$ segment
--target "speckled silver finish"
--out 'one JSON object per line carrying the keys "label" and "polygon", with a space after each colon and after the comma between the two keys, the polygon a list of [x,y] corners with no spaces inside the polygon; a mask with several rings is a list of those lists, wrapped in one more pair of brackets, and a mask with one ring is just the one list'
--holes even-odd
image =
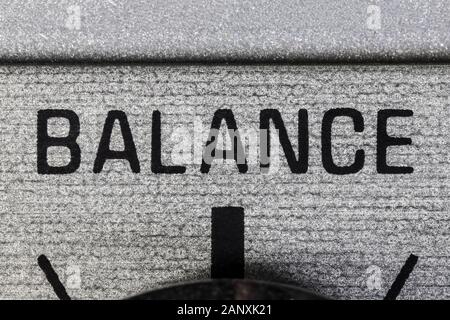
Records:
{"label": "speckled silver finish", "polygon": [[150,0],[119,1],[112,0],[1,0],[0,5],[0,59],[15,60],[152,60],[156,61],[165,60],[322,60],[450,60],[450,7],[447,0],[349,0],[343,1],[311,0]]}
{"label": "speckled silver finish", "polygon": [[[449,99],[450,69],[448,65],[356,66],[182,66],[178,65],[64,66],[15,66],[0,67],[0,240],[0,298],[57,298],[35,260],[41,254],[47,255],[72,298],[122,298],[169,284],[210,277],[210,224],[211,206],[244,206],[246,277],[291,283],[333,298],[382,299],[411,252],[420,258],[401,293],[400,299],[449,299],[450,278],[449,205]],[[185,125],[191,128],[194,113],[208,126],[217,108],[232,108],[240,129],[259,126],[259,109],[278,108],[283,115],[290,135],[296,136],[295,115],[299,108],[307,108],[310,116],[310,167],[307,174],[293,175],[283,160],[276,174],[266,175],[258,173],[254,166],[245,174],[239,174],[234,165],[214,164],[209,174],[200,174],[199,165],[189,165],[184,175],[155,175],[150,170],[151,112],[157,109],[162,113],[163,162],[170,163],[174,142],[171,137],[174,128]],[[72,109],[79,115],[81,124],[79,142],[82,152],[81,166],[76,173],[67,175],[38,175],[36,167],[36,126],[38,110],[47,108]],[[347,121],[333,127],[337,162],[344,163],[352,159],[356,147],[364,148],[367,157],[364,169],[357,174],[338,176],[324,172],[320,156],[320,122],[325,111],[337,107],[357,108],[365,117],[364,133],[355,134]],[[127,113],[141,165],[141,174],[132,174],[126,161],[108,161],[102,174],[93,174],[92,167],[106,115],[113,108]],[[394,148],[389,159],[393,163],[412,165],[415,173],[404,175],[380,175],[375,171],[376,111],[387,108],[413,109],[414,117],[390,121],[389,134],[409,136],[413,142],[411,146]],[[55,122],[48,131],[52,134],[67,132],[64,122]],[[52,152],[54,161],[66,159],[67,153]]]}

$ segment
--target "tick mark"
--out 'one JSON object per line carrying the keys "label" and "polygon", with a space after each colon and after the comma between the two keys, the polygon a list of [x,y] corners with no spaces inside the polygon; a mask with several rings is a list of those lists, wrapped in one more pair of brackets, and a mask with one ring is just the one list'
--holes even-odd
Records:
{"label": "tick mark", "polygon": [[386,295],[384,299],[385,300],[396,300],[397,297],[402,289],[410,274],[413,270],[418,260],[418,257],[412,254],[411,254],[406,261],[400,272]]}
{"label": "tick mark", "polygon": [[241,207],[213,207],[211,221],[212,225],[211,236],[211,278],[244,278],[244,209]]}
{"label": "tick mark", "polygon": [[65,288],[64,286],[59,279],[58,275],[57,274],[54,270],[50,262],[45,255],[40,255],[38,258],[38,264],[44,273],[48,281],[52,287],[57,296],[60,300],[71,300],[71,299],[67,293]]}

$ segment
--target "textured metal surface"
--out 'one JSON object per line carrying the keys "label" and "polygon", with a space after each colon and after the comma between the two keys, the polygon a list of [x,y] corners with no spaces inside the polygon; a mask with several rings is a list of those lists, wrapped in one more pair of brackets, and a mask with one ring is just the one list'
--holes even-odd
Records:
{"label": "textured metal surface", "polygon": [[0,4],[0,58],[16,60],[43,60],[47,59],[72,60],[263,60],[411,60],[450,59],[450,7],[447,0],[427,0],[423,1],[407,0],[351,0],[345,1],[311,0],[290,1],[274,0],[263,1],[249,0],[157,0],[147,1],[89,0],[2,0]]}
{"label": "textured metal surface", "polygon": [[[55,298],[35,260],[39,254],[47,254],[73,298],[122,298],[167,284],[194,279],[208,278],[210,263],[210,207],[229,205],[242,206],[245,210],[246,277],[293,283],[333,298],[382,298],[410,253],[418,255],[420,260],[399,298],[449,298],[449,236],[448,232],[449,102],[450,67],[445,65],[401,66],[125,66],[1,66],[0,71],[1,174],[0,193],[0,297],[5,298]],[[281,155],[280,169],[271,175],[259,174],[257,164],[246,174],[238,174],[234,165],[214,164],[210,173],[201,175],[198,164],[189,165],[184,175],[155,175],[150,170],[151,112],[157,109],[162,113],[163,161],[170,163],[174,143],[172,136],[174,128],[185,125],[191,130],[195,114],[209,128],[214,111],[219,108],[232,108],[239,128],[258,128],[259,109],[278,108],[282,113],[293,141],[295,137],[295,115],[299,108],[307,108],[310,115],[310,167],[307,174],[292,175]],[[81,166],[76,173],[68,175],[38,175],[36,168],[36,131],[37,111],[46,108],[73,109],[80,117],[81,133],[78,139],[82,152]],[[351,161],[356,145],[366,149],[367,160],[363,170],[354,175],[338,176],[324,172],[320,157],[320,122],[324,111],[336,107],[357,108],[365,117],[365,131],[355,135],[351,126],[341,123],[334,128],[337,162]],[[112,108],[127,112],[141,164],[141,174],[132,174],[126,161],[109,161],[101,174],[93,174],[92,168],[106,114]],[[393,120],[390,133],[412,137],[413,145],[394,149],[390,162],[413,165],[415,172],[408,175],[379,175],[375,169],[375,131],[377,110],[387,108],[412,109],[414,118]],[[50,134],[67,133],[65,122],[52,123]],[[63,161],[68,153],[53,151],[54,162]]]}

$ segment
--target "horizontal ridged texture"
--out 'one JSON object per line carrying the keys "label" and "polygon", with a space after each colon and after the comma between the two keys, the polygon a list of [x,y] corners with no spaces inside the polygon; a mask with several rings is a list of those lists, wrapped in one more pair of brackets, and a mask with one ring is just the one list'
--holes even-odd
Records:
{"label": "horizontal ridged texture", "polygon": [[[419,256],[419,262],[401,293],[400,298],[449,299],[449,269],[448,152],[450,67],[445,65],[402,66],[200,66],[129,65],[113,66],[0,66],[1,179],[0,188],[0,297],[5,298],[56,298],[37,263],[38,254],[47,254],[72,298],[119,298],[175,282],[209,277],[210,257],[210,207],[228,205],[245,207],[246,277],[293,283],[334,298],[383,298],[410,252]],[[163,162],[171,164],[172,128],[185,125],[192,133],[192,120],[196,114],[208,128],[215,110],[220,108],[233,109],[239,129],[258,128],[260,109],[277,108],[281,112],[292,141],[296,146],[296,114],[301,107],[309,111],[310,164],[308,174],[292,175],[281,153],[279,171],[269,175],[259,174],[257,164],[250,165],[249,173],[239,174],[234,165],[214,163],[209,174],[200,174],[199,165],[188,165],[186,175],[157,175],[150,172],[152,110],[161,110]],[[36,167],[36,127],[38,110],[48,108],[72,109],[80,116],[81,132],[78,140],[82,153],[81,167],[71,175],[38,175]],[[91,172],[107,111],[114,109],[124,110],[127,114],[141,165],[141,174],[131,173],[128,163],[120,160],[108,161],[100,175]],[[359,173],[345,176],[331,175],[323,170],[320,154],[320,124],[324,111],[339,107],[355,108],[364,115],[365,132],[355,134],[350,122],[339,122],[332,128],[336,162],[351,162],[355,148],[362,147],[366,153],[366,164]],[[414,110],[414,117],[389,121],[389,133],[412,137],[413,145],[389,150],[389,163],[412,165],[415,171],[407,175],[377,175],[375,166],[377,110],[386,108]],[[367,285],[372,272],[370,266],[377,266],[381,273],[381,289],[374,289]],[[68,283],[73,265],[81,270],[81,286],[77,289]],[[64,123],[51,125],[50,134],[67,132]]]}

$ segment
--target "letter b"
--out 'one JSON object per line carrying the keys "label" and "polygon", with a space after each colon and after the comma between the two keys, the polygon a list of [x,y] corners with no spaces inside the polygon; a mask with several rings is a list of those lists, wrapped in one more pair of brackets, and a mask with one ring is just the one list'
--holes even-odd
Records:
{"label": "letter b", "polygon": [[[76,141],[80,131],[80,126],[79,119],[75,112],[70,110],[52,109],[47,109],[38,111],[37,136],[37,169],[39,174],[67,174],[75,172],[79,167],[81,159],[81,152],[79,146]],[[64,166],[51,166],[48,164],[47,153],[49,147],[56,146],[65,147],[70,150],[71,157],[69,163]],[[69,132],[67,137],[50,137],[48,134],[48,118],[66,118],[69,122]]]}

